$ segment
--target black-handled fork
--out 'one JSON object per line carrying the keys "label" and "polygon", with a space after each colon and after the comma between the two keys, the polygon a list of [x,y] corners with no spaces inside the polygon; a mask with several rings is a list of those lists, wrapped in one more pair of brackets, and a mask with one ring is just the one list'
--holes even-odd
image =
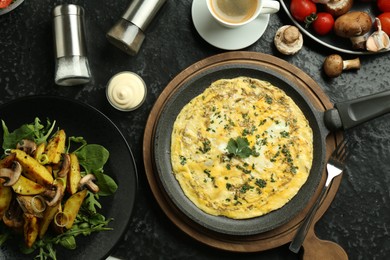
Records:
{"label": "black-handled fork", "polygon": [[302,225],[299,228],[289,247],[290,250],[295,253],[298,253],[302,245],[316,213],[323,200],[329,189],[331,183],[334,178],[342,173],[344,168],[344,162],[347,155],[346,144],[347,142],[345,138],[336,148],[332,154],[326,166],[327,172],[327,178],[324,186],[317,200],[308,213],[303,221]]}

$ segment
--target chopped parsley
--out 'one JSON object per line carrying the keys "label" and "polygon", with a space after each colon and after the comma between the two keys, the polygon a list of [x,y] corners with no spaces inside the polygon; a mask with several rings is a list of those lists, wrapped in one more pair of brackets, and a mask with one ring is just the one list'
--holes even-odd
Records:
{"label": "chopped parsley", "polygon": [[204,154],[211,150],[211,144],[210,140],[206,139],[202,142],[202,144],[203,146],[198,149]]}
{"label": "chopped parsley", "polygon": [[179,156],[180,162],[181,165],[185,165],[187,161],[187,158],[181,155]]}
{"label": "chopped parsley", "polygon": [[255,183],[258,187],[262,188],[266,187],[266,183],[267,184],[265,180],[261,179],[256,179]]}

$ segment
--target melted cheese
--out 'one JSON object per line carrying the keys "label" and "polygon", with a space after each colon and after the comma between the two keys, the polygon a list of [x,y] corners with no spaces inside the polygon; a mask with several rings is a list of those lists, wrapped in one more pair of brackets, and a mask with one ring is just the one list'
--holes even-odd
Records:
{"label": "melted cheese", "polygon": [[222,79],[213,83],[201,94],[189,102],[179,113],[173,127],[171,146],[171,161],[174,175],[186,196],[199,208],[209,214],[238,219],[252,218],[266,214],[281,207],[294,197],[307,179],[311,168],[313,155],[313,135],[307,119],[293,100],[280,89],[265,81],[243,77],[232,79]]}

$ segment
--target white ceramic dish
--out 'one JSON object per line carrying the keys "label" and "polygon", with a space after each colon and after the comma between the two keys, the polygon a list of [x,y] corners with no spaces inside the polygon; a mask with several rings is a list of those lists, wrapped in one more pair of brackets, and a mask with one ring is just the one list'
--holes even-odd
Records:
{"label": "white ceramic dish", "polygon": [[207,9],[207,4],[205,0],[194,0],[192,6],[192,19],[196,29],[202,38],[210,44],[218,48],[226,50],[237,50],[245,48],[256,42],[264,33],[268,25],[270,15],[268,14],[261,15],[256,19],[250,23],[241,27],[233,29],[224,27],[216,22]]}

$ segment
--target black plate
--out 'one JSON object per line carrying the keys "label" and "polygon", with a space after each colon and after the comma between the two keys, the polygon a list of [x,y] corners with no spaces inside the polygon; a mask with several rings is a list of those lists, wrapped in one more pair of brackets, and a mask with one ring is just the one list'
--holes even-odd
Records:
{"label": "black plate", "polygon": [[[102,208],[101,213],[108,218],[114,219],[109,225],[114,230],[94,233],[86,237],[80,236],[76,238],[77,246],[76,250],[68,250],[58,246],[57,255],[59,259],[81,259],[88,260],[105,259],[124,233],[130,220],[137,190],[137,176],[136,167],[131,150],[122,134],[112,121],[96,109],[86,104],[73,100],[60,97],[30,96],[32,97],[22,98],[0,106],[0,119],[4,120],[10,131],[24,124],[33,122],[35,117],[39,117],[43,123],[48,118],[57,121],[56,126],[63,128],[68,136],[83,136],[90,144],[94,143],[102,145],[110,152],[110,157],[104,169],[105,173],[111,176],[119,186],[114,196],[101,197]],[[19,253],[18,247],[7,243],[0,249],[0,259],[31,259],[36,254],[26,255]],[[0,128],[0,139],[2,144],[3,132]]]}
{"label": "black plate", "polygon": [[[282,7],[294,24],[296,26],[306,35],[317,42],[331,49],[341,52],[351,54],[377,54],[374,52],[363,51],[357,50],[353,50],[352,45],[349,39],[346,39],[338,36],[333,33],[323,36],[316,35],[311,29],[305,28],[305,25],[302,23],[300,23],[294,19],[290,12],[290,7],[291,0],[280,0],[281,5]],[[357,1],[354,1],[353,8],[352,6],[351,10],[356,11],[365,11],[371,16],[373,21],[377,14],[374,12],[375,8],[375,2],[370,2],[366,3]],[[321,10],[321,4],[317,4],[318,8],[316,9]]]}
{"label": "black plate", "polygon": [[[274,229],[286,223],[299,213],[307,204],[317,187],[323,173],[325,156],[325,137],[328,133],[325,129],[321,115],[311,104],[296,86],[275,72],[259,66],[255,66],[238,64],[229,64],[231,65],[218,66],[196,75],[186,82],[175,91],[165,104],[158,120],[153,141],[155,165],[161,185],[175,205],[187,216],[193,221],[209,230],[224,234],[233,235],[248,235],[257,234]],[[170,159],[170,155],[171,135],[174,121],[181,110],[190,100],[201,93],[214,81],[223,78],[233,78],[240,76],[246,76],[268,81],[282,89],[294,100],[304,113],[310,124],[313,130],[314,138],[314,154],[313,165],[308,179],[296,196],[284,206],[279,209],[260,217],[250,219],[238,220],[231,219],[219,216],[213,216],[204,212],[198,208],[186,197],[177,181],[172,173],[172,167]]]}

